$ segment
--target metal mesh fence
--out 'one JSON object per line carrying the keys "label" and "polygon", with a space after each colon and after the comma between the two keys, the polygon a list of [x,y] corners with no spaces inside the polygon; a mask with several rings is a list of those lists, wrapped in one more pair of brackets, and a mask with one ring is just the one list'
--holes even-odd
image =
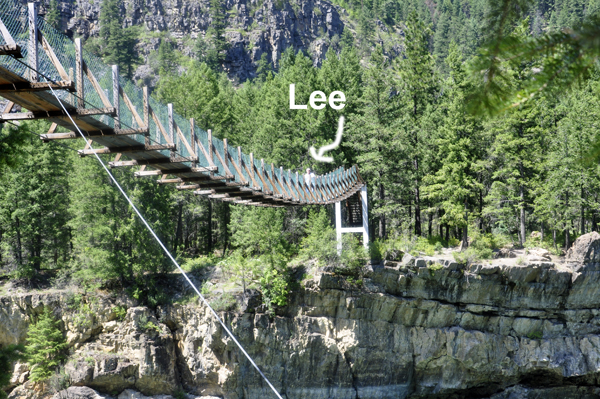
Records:
{"label": "metal mesh fence", "polygon": [[231,162],[235,163],[235,167],[234,165],[230,165],[229,169],[235,177],[235,181],[241,183],[242,181],[243,180],[238,171],[239,165],[240,164],[238,155],[237,148],[228,146],[228,152],[231,159]]}
{"label": "metal mesh fence", "polygon": [[[23,57],[20,61],[27,64],[28,50],[28,41],[29,37],[28,28],[28,17],[27,8],[13,0],[3,0],[0,4],[0,17],[16,44],[20,46]],[[3,67],[22,77],[29,78],[29,69],[24,65],[9,56],[2,56],[0,63]],[[0,38],[1,44],[6,44],[3,38]]]}
{"label": "metal mesh fence", "polygon": [[[186,140],[187,144],[191,146],[191,129],[190,122],[178,114],[174,112],[173,115],[174,121]],[[193,152],[190,152],[188,148],[180,137],[175,132],[176,136],[177,150],[178,155],[187,158],[193,156]]]}
{"label": "metal mesh fence", "polygon": [[[195,127],[196,136],[203,148],[208,152],[208,133],[202,129]],[[209,168],[210,164],[208,160],[203,151],[199,147],[198,152],[199,162],[198,162],[200,166]]]}
{"label": "metal mesh fence", "polygon": [[212,136],[212,143],[214,147],[215,152],[219,154],[220,158],[216,154],[213,158],[213,163],[217,166],[218,170],[217,174],[220,176],[225,177],[226,171],[222,162],[221,163],[221,159],[225,160],[224,153],[224,148],[222,140]]}
{"label": "metal mesh fence", "polygon": [[254,186],[254,184],[250,175],[248,172],[248,170],[252,171],[253,166],[250,161],[250,157],[243,153],[242,154],[242,163],[243,161],[242,173],[245,180],[248,181],[250,186]]}

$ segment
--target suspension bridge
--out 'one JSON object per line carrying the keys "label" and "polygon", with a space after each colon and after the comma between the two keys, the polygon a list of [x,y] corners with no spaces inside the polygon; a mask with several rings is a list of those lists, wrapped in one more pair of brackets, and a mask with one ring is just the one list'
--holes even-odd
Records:
{"label": "suspension bridge", "polygon": [[[39,119],[45,119],[51,122],[50,130],[39,135],[44,142],[81,138],[80,131],[87,140],[86,147],[78,152],[82,156],[97,154],[114,154],[114,158],[109,164],[111,168],[138,167],[135,176],[155,176],[159,184],[175,184],[178,190],[193,190],[194,194],[239,204],[274,207],[314,204],[327,204],[339,202],[358,192],[365,185],[356,166],[346,169],[341,167],[327,174],[314,177],[308,185],[302,173],[269,164],[229,144],[227,140],[214,137],[211,130],[202,130],[193,120],[182,117],[173,108],[172,104],[163,104],[150,95],[147,87],[140,88],[120,74],[117,66],[109,66],[83,48],[80,39],[72,40],[39,18],[36,2],[24,6],[10,0],[3,0],[0,5],[0,95],[9,101],[0,115],[0,123]],[[26,111],[13,112],[16,104]]]}

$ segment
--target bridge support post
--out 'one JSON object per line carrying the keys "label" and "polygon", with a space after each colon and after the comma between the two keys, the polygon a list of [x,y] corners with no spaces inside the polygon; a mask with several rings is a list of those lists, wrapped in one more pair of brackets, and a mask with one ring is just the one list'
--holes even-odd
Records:
{"label": "bridge support post", "polygon": [[338,254],[341,255],[342,249],[342,233],[362,233],[363,237],[363,246],[368,249],[369,241],[368,207],[367,187],[365,183],[359,193],[361,203],[362,215],[361,213],[362,227],[343,227],[341,211],[341,202],[336,202],[335,205],[336,233]]}
{"label": "bridge support post", "polygon": [[37,18],[38,9],[37,8],[37,3],[31,2],[28,5],[29,38],[28,61],[29,67],[31,68],[30,73],[30,82],[38,82],[39,79],[37,71],[38,67],[38,47],[37,45],[38,41]]}

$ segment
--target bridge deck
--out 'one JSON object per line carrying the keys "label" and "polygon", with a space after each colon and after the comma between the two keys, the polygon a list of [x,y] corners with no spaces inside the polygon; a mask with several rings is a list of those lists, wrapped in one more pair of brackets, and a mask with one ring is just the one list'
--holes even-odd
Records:
{"label": "bridge deck", "polygon": [[[193,190],[197,194],[235,203],[262,206],[289,206],[309,204],[327,204],[341,201],[357,192],[364,184],[355,165],[347,170],[339,168],[328,174],[316,177],[309,188],[300,173],[276,168],[243,153],[240,148],[228,147],[227,141],[213,137],[210,130],[204,131],[196,126],[193,120],[186,120],[174,112],[171,104],[165,105],[150,97],[146,88],[141,90],[118,74],[118,68],[105,66],[99,59],[83,50],[78,39],[73,42],[38,18],[35,4],[30,3],[26,9],[12,0],[6,0],[0,7],[0,95],[8,100],[9,104],[0,116],[0,122],[38,119],[43,118],[52,122],[51,130],[41,137],[45,141],[81,138],[78,129],[90,140],[80,155],[105,154],[116,154],[115,160],[108,163],[112,167],[141,167],[135,176],[158,176],[161,184],[175,183],[180,190]],[[10,112],[16,103],[29,112]],[[59,102],[48,85],[58,94]],[[55,132],[60,127],[68,132]],[[64,112],[61,102],[67,110],[69,115]]]}

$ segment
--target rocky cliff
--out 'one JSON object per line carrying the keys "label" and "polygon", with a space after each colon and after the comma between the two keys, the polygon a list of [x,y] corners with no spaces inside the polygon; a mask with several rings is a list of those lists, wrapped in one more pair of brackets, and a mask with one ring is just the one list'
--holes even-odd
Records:
{"label": "rocky cliff", "polygon": [[[267,59],[276,66],[283,51],[292,46],[296,51],[303,50],[312,55],[316,66],[320,65],[332,41],[336,42],[342,34],[344,27],[340,17],[344,10],[323,0],[226,0],[225,4],[227,32],[226,36],[230,44],[224,67],[230,77],[242,81],[255,76],[257,63],[263,53],[267,53]],[[189,54],[193,46],[193,39],[204,38],[212,21],[209,12],[209,0],[124,0],[121,5],[125,26],[141,26],[137,49],[138,53],[145,62],[136,72],[134,79],[151,80],[153,72],[150,63],[149,56],[158,49],[161,40],[169,39],[185,54]],[[62,20],[61,28],[69,33],[85,39],[99,35],[99,20],[101,0],[58,0]],[[45,13],[49,5],[49,0],[44,0],[40,12]]]}
{"label": "rocky cliff", "polygon": [[[332,273],[320,273],[292,296],[290,305],[271,316],[246,303],[240,312],[221,313],[224,319],[275,386],[288,398],[491,398],[495,399],[544,398],[597,398],[600,394],[600,235],[593,233],[580,238],[564,263],[541,261],[512,266],[501,260],[488,264],[461,265],[451,261],[405,256],[404,262],[370,269],[360,288]],[[107,296],[88,297],[78,310],[71,310],[66,292],[51,292],[0,297],[0,344],[23,342],[31,316],[47,305],[62,319],[71,352],[65,370],[71,385],[94,389],[72,388],[61,397],[118,396],[122,399],[143,395],[171,394],[179,388],[197,396],[228,398],[270,398],[272,393],[205,308],[197,303],[166,305],[153,310]],[[27,369],[17,364],[11,398],[28,397]],[[115,305],[129,306],[123,320],[118,320]]]}

